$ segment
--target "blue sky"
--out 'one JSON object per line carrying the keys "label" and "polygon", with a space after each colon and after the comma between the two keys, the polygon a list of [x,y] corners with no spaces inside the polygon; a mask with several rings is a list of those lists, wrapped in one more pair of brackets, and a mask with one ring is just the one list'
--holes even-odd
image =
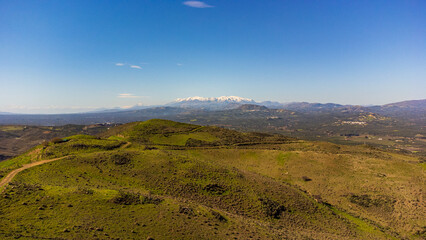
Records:
{"label": "blue sky", "polygon": [[257,101],[271,100],[282,102],[300,101],[319,102],[334,102],[344,104],[381,104],[405,100],[426,98],[426,1],[358,0],[315,1],[259,0],[222,0],[190,1],[168,0],[131,0],[121,1],[95,0],[91,1],[17,0],[0,0],[0,111],[34,113],[77,112],[103,107],[122,107],[138,104],[149,105],[166,103],[178,98],[194,96],[212,97],[231,95],[251,98]]}

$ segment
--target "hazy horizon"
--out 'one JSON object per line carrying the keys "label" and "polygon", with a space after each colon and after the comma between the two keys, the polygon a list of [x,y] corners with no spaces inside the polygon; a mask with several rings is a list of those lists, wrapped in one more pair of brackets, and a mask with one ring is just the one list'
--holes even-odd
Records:
{"label": "hazy horizon", "polygon": [[345,2],[327,1],[227,1],[223,0],[189,1],[42,1],[0,1],[0,112],[25,113],[61,113],[86,112],[102,108],[127,107],[137,105],[163,105],[176,99],[197,96],[207,97],[238,96],[253,99],[257,101],[338,103],[356,105],[378,105],[409,100],[426,99],[426,1],[349,1]]}
{"label": "hazy horizon", "polygon": [[[142,103],[137,103],[133,105],[124,106],[96,107],[87,107],[83,108],[77,107],[71,107],[67,108],[55,106],[42,107],[26,108],[18,109],[17,111],[13,112],[0,111],[0,113],[15,114],[66,114],[83,113],[87,113],[108,110],[118,110],[116,111],[130,109],[140,107],[145,107],[170,106],[179,99],[175,99],[175,100],[164,103],[148,105],[140,104]],[[336,102],[308,102],[310,103],[317,103],[324,104],[331,103],[343,105],[363,106],[367,107],[368,106],[379,106],[385,104],[344,104]],[[254,100],[256,104],[260,104],[267,101],[276,102],[281,104],[285,104],[301,102],[306,102],[308,101],[300,101],[280,102],[272,100],[268,100],[258,101],[249,98],[250,100]],[[400,102],[414,100],[425,100],[423,99],[409,99],[405,100],[397,101]],[[384,103],[386,104],[397,103],[395,102]],[[226,97],[225,95],[220,97]],[[214,97],[208,97],[211,98],[216,98]]]}

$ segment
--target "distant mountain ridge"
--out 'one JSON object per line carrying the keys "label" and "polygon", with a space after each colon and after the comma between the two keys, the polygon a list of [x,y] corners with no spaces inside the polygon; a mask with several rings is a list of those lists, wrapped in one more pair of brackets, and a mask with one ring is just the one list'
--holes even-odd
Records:
{"label": "distant mountain ridge", "polygon": [[246,104],[264,106],[268,108],[275,109],[284,109],[302,111],[310,111],[327,110],[339,108],[343,107],[344,105],[337,104],[333,103],[324,103],[326,104],[319,103],[297,102],[286,103],[282,103],[274,101],[269,101],[257,102],[253,99],[235,96],[208,97],[204,97],[194,96],[196,97],[180,98],[176,99],[175,101],[165,105],[169,106],[190,109],[217,110],[221,110],[236,109]]}
{"label": "distant mountain ridge", "polygon": [[214,97],[208,98],[196,96],[195,97],[181,98],[176,99],[175,101],[178,102],[198,101],[209,102],[254,102],[254,100],[247,98],[240,97],[236,96],[228,96]]}
{"label": "distant mountain ridge", "polygon": [[368,107],[369,111],[384,115],[395,117],[404,118],[416,118],[422,120],[426,120],[426,98],[421,100],[412,100],[393,103],[377,106]]}
{"label": "distant mountain ridge", "polygon": [[166,105],[167,106],[189,109],[196,109],[212,111],[236,109],[246,104],[264,106],[271,109],[283,109],[301,112],[355,112],[373,112],[383,114],[397,115],[407,111],[411,114],[422,115],[423,112],[426,112],[426,99],[405,101],[381,105],[366,106],[354,105],[345,105],[333,103],[319,103],[299,102],[281,103],[273,101],[269,101],[257,102],[252,99],[235,96],[225,96],[208,98],[196,96],[197,97],[179,98],[173,102]]}
{"label": "distant mountain ridge", "polygon": [[[282,103],[275,101],[266,101],[258,102],[252,99],[236,96],[206,97],[194,96],[196,97],[178,98],[172,102],[162,105],[145,105],[139,104],[129,107],[124,108],[120,107],[112,108],[102,108],[87,112],[75,113],[70,115],[89,114],[106,114],[122,112],[129,112],[133,111],[154,109],[159,110],[164,110],[164,107],[169,108],[179,108],[189,110],[216,111],[236,109],[246,104],[264,106],[270,109],[282,109],[300,112],[318,112],[316,113],[333,111],[342,112],[371,112],[394,116],[402,113],[403,112],[410,112],[410,114],[415,114],[420,117],[426,117],[424,113],[426,112],[426,99],[416,100],[411,100],[392,103],[381,105],[370,105],[366,106],[356,105],[345,105],[334,103],[324,103],[294,102]],[[61,113],[57,114],[21,114],[6,112],[0,112],[0,116],[13,115],[62,115]]]}
{"label": "distant mountain ridge", "polygon": [[426,99],[421,99],[423,100],[411,100],[399,102],[387,104],[383,105],[383,107],[400,107],[417,108],[426,108]]}
{"label": "distant mountain ridge", "polygon": [[143,106],[137,105],[133,107],[124,109],[93,111],[92,112],[71,114],[0,114],[0,124],[11,124],[55,126],[70,124],[122,123],[152,119],[153,118],[165,118],[173,120],[179,120],[187,117],[194,119],[200,115],[213,117],[217,115],[228,114],[226,111],[233,111],[232,113],[240,111],[251,112],[271,112],[260,117],[274,119],[276,110],[281,113],[285,111],[315,116],[314,120],[321,116],[339,116],[343,119],[346,116],[353,114],[379,114],[384,117],[389,117],[414,121],[418,124],[424,124],[426,120],[426,99],[407,101],[376,106],[343,105],[332,103],[312,103],[304,102],[282,103],[268,101],[262,102],[257,102],[251,99],[233,96],[225,96],[217,98],[212,98],[194,97],[179,99],[169,104],[157,106]]}
{"label": "distant mountain ridge", "polygon": [[324,103],[326,104],[318,103],[298,102],[292,102],[294,103],[283,104],[282,108],[289,110],[305,112],[316,111],[326,111],[339,109],[346,106],[342,105],[333,103]]}
{"label": "distant mountain ridge", "polygon": [[208,98],[196,96],[197,97],[179,98],[173,102],[166,105],[170,106],[183,108],[194,109],[217,110],[233,109],[245,104],[256,104],[256,102],[252,99],[235,96],[228,96],[214,97]]}

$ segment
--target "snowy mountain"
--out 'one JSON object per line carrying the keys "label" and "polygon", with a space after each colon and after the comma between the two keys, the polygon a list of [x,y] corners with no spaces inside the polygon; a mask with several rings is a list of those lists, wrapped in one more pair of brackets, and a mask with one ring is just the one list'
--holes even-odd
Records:
{"label": "snowy mountain", "polygon": [[254,100],[246,98],[235,96],[225,96],[208,98],[195,96],[196,97],[181,98],[175,99],[177,100],[167,105],[171,106],[185,108],[193,108],[209,110],[214,110],[233,109],[238,107],[244,104],[257,104]]}
{"label": "snowy mountain", "polygon": [[254,100],[246,98],[244,98],[236,96],[223,96],[215,98],[216,97],[210,98],[208,98],[196,96],[195,97],[181,98],[176,99],[175,102],[192,102],[196,101],[203,102],[216,102],[243,103],[254,103]]}

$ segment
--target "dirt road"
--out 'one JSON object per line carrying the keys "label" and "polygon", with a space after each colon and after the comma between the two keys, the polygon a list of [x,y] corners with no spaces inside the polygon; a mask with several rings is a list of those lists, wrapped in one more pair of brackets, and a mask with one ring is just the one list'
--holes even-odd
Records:
{"label": "dirt road", "polygon": [[16,169],[12,171],[5,177],[0,181],[0,192],[3,187],[4,187],[20,172],[26,169],[36,166],[51,162],[65,158],[66,156],[63,157],[45,160],[38,161],[23,165],[21,168]]}
{"label": "dirt road", "polygon": [[[21,168],[16,169],[12,171],[5,177],[0,181],[0,192],[2,191],[3,187],[4,187],[20,172],[26,169],[43,164],[51,162],[62,159],[69,156],[65,156],[63,157],[45,160],[38,161],[23,165]],[[127,147],[132,143],[130,142],[126,142],[125,144],[121,146],[121,148],[125,148]]]}

